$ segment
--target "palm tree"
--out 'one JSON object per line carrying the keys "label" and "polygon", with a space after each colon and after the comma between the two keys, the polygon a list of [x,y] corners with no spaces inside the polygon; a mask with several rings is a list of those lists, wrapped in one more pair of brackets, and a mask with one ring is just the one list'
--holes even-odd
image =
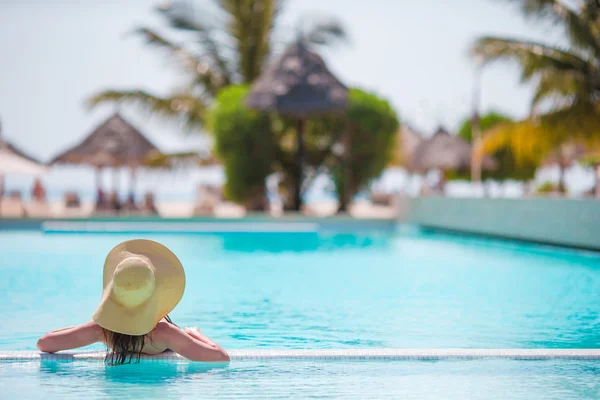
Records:
{"label": "palm tree", "polygon": [[[155,9],[164,19],[174,35],[182,35],[185,39],[182,43],[178,43],[147,27],[140,27],[134,30],[135,34],[142,37],[146,43],[167,52],[174,62],[183,70],[188,82],[183,89],[173,90],[170,95],[163,97],[141,90],[107,90],[94,95],[89,100],[90,107],[102,103],[132,103],[156,114],[171,118],[182,118],[189,128],[201,127],[207,107],[220,89],[234,83],[251,83],[260,75],[269,58],[279,48],[274,33],[284,4],[284,0],[214,0],[215,10],[202,9],[203,18],[198,17],[194,5],[187,0],[160,6]],[[315,45],[332,45],[348,38],[341,24],[332,19],[324,19],[300,29],[298,34],[308,43]]]}
{"label": "palm tree", "polygon": [[516,62],[521,68],[522,80],[536,82],[530,118],[513,124],[507,124],[490,132],[484,140],[484,148],[490,151],[507,144],[513,146],[514,154],[521,158],[540,162],[552,151],[565,142],[579,142],[591,145],[600,140],[600,67],[600,2],[596,0],[580,0],[575,4],[562,0],[504,0],[519,5],[525,16],[551,22],[563,28],[568,43],[566,47],[526,40],[497,37],[485,37],[478,39],[472,50],[475,56],[489,62],[500,60]]}

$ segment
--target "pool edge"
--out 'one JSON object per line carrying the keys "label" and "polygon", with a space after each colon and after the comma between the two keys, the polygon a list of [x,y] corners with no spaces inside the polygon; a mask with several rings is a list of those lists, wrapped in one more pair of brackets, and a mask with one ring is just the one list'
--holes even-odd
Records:
{"label": "pool edge", "polygon": [[[344,349],[340,350],[228,350],[232,361],[240,361],[255,360],[259,361],[278,360],[288,360],[322,361],[335,360],[345,361],[424,360],[464,360],[487,359],[540,360],[600,360],[600,349]],[[34,351],[1,351],[0,356],[0,363],[14,362],[53,361],[103,361],[106,353],[101,351],[63,352],[52,354],[42,353]],[[159,362],[185,361],[186,359],[172,352],[167,352],[156,356],[142,355],[142,361]]]}

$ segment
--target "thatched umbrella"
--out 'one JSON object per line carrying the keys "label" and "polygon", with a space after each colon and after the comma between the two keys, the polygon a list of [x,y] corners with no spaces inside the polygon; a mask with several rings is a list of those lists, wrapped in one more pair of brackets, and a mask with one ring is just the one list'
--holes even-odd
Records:
{"label": "thatched umbrella", "polygon": [[11,144],[5,141],[0,136],[0,202],[2,202],[2,197],[4,197],[4,176],[9,173],[31,175],[37,176],[46,172],[46,168],[43,163],[32,157],[26,154]]}
{"label": "thatched umbrella", "polygon": [[4,194],[4,176],[9,173],[24,174],[37,176],[43,174],[46,170],[46,166],[34,157],[28,155],[10,143],[4,140],[0,137],[0,203]]}
{"label": "thatched umbrella", "polygon": [[[447,170],[463,171],[468,170],[471,166],[472,145],[456,135],[452,135],[441,126],[434,136],[422,142],[415,151],[411,168],[415,171],[426,172],[432,170],[440,170],[442,173],[442,182],[444,182],[444,175]],[[483,158],[482,163],[483,168],[489,170],[496,168],[496,162],[488,156]]]}
{"label": "thatched umbrella", "polygon": [[414,161],[415,154],[420,145],[425,141],[425,138],[418,132],[410,126],[406,124],[403,124],[400,129],[399,134],[398,147],[398,157],[400,164],[410,172],[413,172],[412,168]]}
{"label": "thatched umbrella", "polygon": [[301,203],[301,188],[303,177],[303,141],[304,121],[311,116],[345,111],[348,104],[347,94],[348,90],[329,70],[320,56],[308,49],[302,40],[298,40],[288,48],[280,58],[269,67],[254,83],[251,91],[246,100],[246,105],[250,108],[265,112],[276,112],[285,116],[291,117],[297,120],[297,163],[295,197],[295,209],[300,211]]}
{"label": "thatched umbrella", "polygon": [[[139,131],[117,113],[99,126],[79,144],[58,155],[52,160],[50,164],[71,164],[90,165],[97,168],[97,184],[100,188],[100,173],[103,167],[129,167],[131,171],[131,193],[133,193],[136,167],[144,165],[148,157],[153,154],[160,153],[158,149]],[[115,191],[117,183],[115,172]]]}

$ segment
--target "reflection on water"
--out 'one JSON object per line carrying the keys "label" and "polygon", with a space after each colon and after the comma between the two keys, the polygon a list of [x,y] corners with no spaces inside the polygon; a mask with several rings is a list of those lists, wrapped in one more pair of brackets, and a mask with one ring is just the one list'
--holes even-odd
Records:
{"label": "reflection on water", "polygon": [[285,252],[296,252],[329,251],[344,249],[355,249],[376,248],[383,249],[389,246],[391,236],[388,232],[383,231],[358,234],[354,233],[323,233],[313,232],[289,233],[285,232],[277,233],[225,233],[217,235],[222,241],[224,250],[238,252],[270,252],[274,253]]}
{"label": "reflection on water", "polygon": [[204,376],[228,368],[228,363],[199,363],[183,361],[165,362],[145,362],[138,364],[128,364],[117,366],[109,366],[99,361],[85,362],[51,361],[45,360],[40,363],[39,369],[41,385],[47,389],[61,393],[68,398],[70,393],[75,398],[80,398],[84,392],[87,398],[171,398],[174,392],[178,392],[178,387],[187,382],[199,380]]}
{"label": "reflection on water", "polygon": [[74,399],[195,399],[202,398],[219,399],[242,398],[363,398],[458,399],[469,398],[502,399],[554,399],[558,400],[595,399],[600,397],[600,381],[596,378],[600,372],[600,364],[596,361],[547,360],[543,361],[487,360],[422,362],[394,361],[343,362],[273,361],[240,361],[218,366],[187,362],[165,363],[146,362],[116,367],[108,367],[99,362],[84,362],[0,363],[1,398],[37,398],[69,400]]}

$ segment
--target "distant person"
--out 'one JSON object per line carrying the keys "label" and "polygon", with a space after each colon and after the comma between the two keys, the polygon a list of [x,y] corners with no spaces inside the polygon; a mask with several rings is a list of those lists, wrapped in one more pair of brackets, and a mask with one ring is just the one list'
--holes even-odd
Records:
{"label": "distant person", "polygon": [[157,215],[158,213],[155,203],[154,196],[155,195],[151,192],[147,192],[145,195],[144,199],[144,203],[142,207],[142,210],[144,214],[151,215]]}
{"label": "distant person", "polygon": [[107,200],[104,191],[100,188],[97,189],[97,194],[96,209],[102,210],[107,208]]}
{"label": "distant person", "polygon": [[142,354],[156,355],[171,350],[190,360],[208,362],[228,362],[229,357],[226,351],[206,336],[197,328],[180,328],[172,322],[168,315],[176,306],[183,296],[185,285],[185,274],[181,262],[169,249],[159,243],[148,240],[139,239],[123,242],[112,249],[105,260],[103,276],[104,287],[102,301],[92,316],[92,321],[80,325],[55,330],[41,337],[36,344],[40,351],[49,353],[86,346],[98,342],[103,343],[112,351],[106,355],[105,363],[115,365],[138,362]]}
{"label": "distant person", "polygon": [[80,208],[81,206],[81,202],[78,194],[79,193],[70,191],[71,192],[66,192],[64,196],[65,206],[67,208]]}
{"label": "distant person", "polygon": [[130,211],[134,211],[138,210],[138,208],[136,204],[135,197],[133,193],[130,193],[128,197],[126,202],[124,203],[122,208],[125,210]]}
{"label": "distant person", "polygon": [[40,179],[36,178],[34,182],[34,183],[32,191],[32,198],[34,201],[42,203],[46,201],[46,193],[45,189],[42,184]]}
{"label": "distant person", "polygon": [[119,213],[121,209],[121,204],[118,197],[118,193],[115,191],[114,190],[111,194],[110,199],[110,209],[116,212],[117,213]]}

